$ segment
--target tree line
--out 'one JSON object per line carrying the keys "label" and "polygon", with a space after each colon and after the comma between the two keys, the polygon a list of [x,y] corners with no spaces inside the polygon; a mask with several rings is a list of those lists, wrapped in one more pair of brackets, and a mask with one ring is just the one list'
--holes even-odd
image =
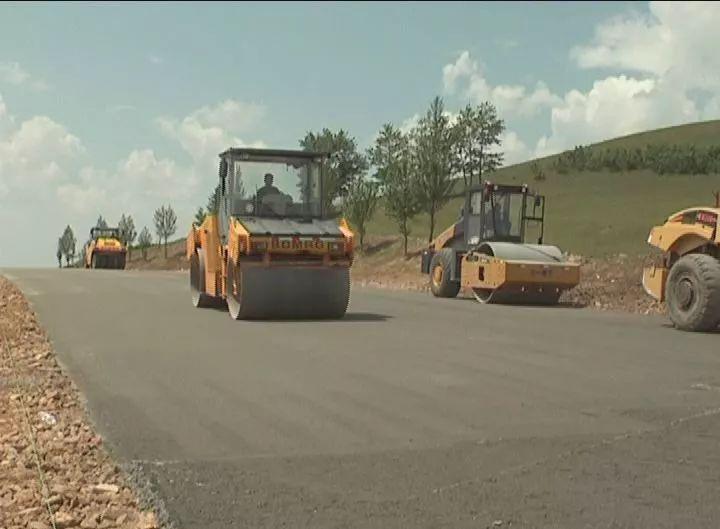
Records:
{"label": "tree line", "polygon": [[562,153],[556,157],[553,163],[553,167],[559,174],[565,174],[571,171],[594,171],[607,170],[613,172],[621,172],[646,169],[659,174],[681,174],[685,175],[700,174],[720,174],[720,146],[713,146],[703,147],[686,144],[656,144],[634,149],[620,148],[604,148],[585,146],[577,146],[573,149]]}
{"label": "tree line", "polygon": [[[147,260],[147,251],[152,245],[152,234],[146,225],[138,234],[136,230],[134,220],[131,215],[122,213],[117,225],[121,242],[127,246],[129,260],[132,249],[137,238],[137,248],[141,251],[143,259]],[[164,244],[164,254],[167,258],[167,250],[168,238],[175,234],[177,230],[177,218],[172,206],[164,205],[154,211],[153,219],[156,234],[158,238],[158,244]],[[77,241],[70,225],[67,225],[58,241],[56,255],[58,266],[62,267],[63,257],[68,267],[75,263],[76,256],[82,259],[83,255],[77,248]],[[101,214],[95,223],[95,228],[109,228],[108,223]]]}

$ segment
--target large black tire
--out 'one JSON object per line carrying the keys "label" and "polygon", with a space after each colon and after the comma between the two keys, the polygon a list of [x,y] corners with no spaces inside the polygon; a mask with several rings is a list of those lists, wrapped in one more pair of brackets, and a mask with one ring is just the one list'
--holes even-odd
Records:
{"label": "large black tire", "polygon": [[118,269],[124,270],[126,266],[126,255],[120,255],[118,259]]}
{"label": "large black tire", "polygon": [[448,248],[444,248],[432,257],[430,265],[430,289],[433,295],[437,297],[450,298],[456,297],[460,289],[460,282],[451,279],[453,262],[455,258],[455,250]]}
{"label": "large black tire", "polygon": [[190,257],[190,282],[191,298],[193,306],[197,308],[203,308],[211,306],[214,298],[206,293],[204,249],[199,249]]}
{"label": "large black tire", "polygon": [[666,293],[667,305],[670,318],[676,328],[688,331],[709,331],[717,328],[720,323],[720,261],[712,256],[703,254],[689,254],[680,258],[672,267],[669,272],[666,286]]}

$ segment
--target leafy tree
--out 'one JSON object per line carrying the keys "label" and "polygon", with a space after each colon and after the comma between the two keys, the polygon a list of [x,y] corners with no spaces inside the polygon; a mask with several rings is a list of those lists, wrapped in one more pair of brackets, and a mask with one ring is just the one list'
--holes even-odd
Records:
{"label": "leafy tree", "polygon": [[374,178],[383,186],[385,186],[390,169],[398,160],[406,146],[407,141],[400,130],[395,127],[390,123],[386,123],[382,127],[372,147],[368,149],[367,157],[369,162],[375,169]]}
{"label": "leafy tree", "polygon": [[433,240],[434,234],[436,214],[448,200],[454,183],[452,176],[452,153],[453,135],[448,118],[445,114],[443,100],[437,96],[432,102],[427,112],[420,120],[413,132],[413,137],[415,145],[415,161],[417,173],[418,196],[422,209],[428,212],[430,221],[429,240]]}
{"label": "leafy tree", "polygon": [[138,245],[140,248],[143,258],[143,260],[147,260],[147,250],[152,243],[152,237],[150,232],[147,227],[143,227],[139,235],[138,240]]}
{"label": "leafy tree", "polygon": [[73,232],[72,228],[68,225],[67,225],[62,235],[60,240],[61,252],[65,258],[66,262],[66,266],[69,267],[72,259],[73,261],[76,251],[76,239]]}
{"label": "leafy tree", "polygon": [[377,139],[374,147],[370,149],[369,157],[376,169],[376,178],[382,183],[385,213],[396,222],[400,233],[403,237],[404,254],[407,255],[408,247],[408,237],[410,233],[409,222],[420,211],[413,161],[413,156],[409,138],[391,125],[385,124]]}
{"label": "leafy tree", "polygon": [[60,268],[62,268],[62,262],[63,250],[62,237],[61,237],[59,238],[58,239],[58,243],[56,255],[58,262],[59,269]]}
{"label": "leafy tree", "polygon": [[100,228],[106,228],[109,226],[108,225],[104,218],[100,215],[97,220],[95,226],[95,227]]}
{"label": "leafy tree", "polygon": [[128,254],[128,258],[130,257],[131,249],[132,245],[137,237],[137,233],[134,225],[134,221],[131,215],[126,216],[123,214],[118,222],[118,226],[122,240],[127,247]]}
{"label": "leafy tree", "polygon": [[177,218],[175,213],[170,205],[166,206],[162,206],[154,212],[154,222],[159,241],[164,241],[164,255],[167,259],[167,244],[168,238],[176,232],[177,226]]}
{"label": "leafy tree", "polygon": [[205,218],[206,214],[205,210],[201,207],[199,207],[195,215],[194,219],[194,223],[198,226],[202,224]]}
{"label": "leafy tree", "polygon": [[335,133],[325,127],[320,133],[308,132],[299,143],[302,148],[307,151],[317,151],[329,153],[330,159],[325,169],[323,184],[323,195],[322,200],[325,211],[331,211],[334,200],[347,194],[349,188],[355,180],[359,178],[368,169],[368,162],[364,155],[359,152],[355,138],[349,136],[347,132],[342,129]]}
{"label": "leafy tree", "polygon": [[476,107],[468,105],[460,111],[456,123],[452,126],[453,138],[452,146],[454,171],[462,175],[466,188],[472,184],[475,175],[479,184],[485,173],[494,171],[502,165],[504,154],[496,149],[501,145],[500,135],[505,131],[504,121],[498,117],[496,108],[490,102],[485,102]]}
{"label": "leafy tree", "polygon": [[366,231],[366,224],[372,216],[377,206],[379,187],[377,183],[361,177],[354,180],[348,189],[343,204],[343,213],[359,234],[360,251],[364,249],[364,239]]}

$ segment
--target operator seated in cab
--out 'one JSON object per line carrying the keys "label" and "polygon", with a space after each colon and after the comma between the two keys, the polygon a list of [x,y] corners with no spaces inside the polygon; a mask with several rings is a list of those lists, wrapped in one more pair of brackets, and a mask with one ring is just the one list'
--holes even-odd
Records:
{"label": "operator seated in cab", "polygon": [[261,214],[281,215],[285,214],[286,210],[292,202],[292,197],[281,192],[278,188],[273,185],[274,175],[267,172],[264,176],[264,186],[257,190],[256,197]]}
{"label": "operator seated in cab", "polygon": [[262,201],[265,196],[270,195],[276,195],[281,194],[279,189],[273,185],[274,176],[270,173],[266,173],[264,176],[264,186],[257,191],[257,197],[258,201]]}

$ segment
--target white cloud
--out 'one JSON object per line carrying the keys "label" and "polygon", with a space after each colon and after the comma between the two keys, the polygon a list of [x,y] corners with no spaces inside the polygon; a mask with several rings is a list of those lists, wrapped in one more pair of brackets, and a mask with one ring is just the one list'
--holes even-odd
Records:
{"label": "white cloud", "polygon": [[463,51],[453,63],[448,64],[443,67],[443,83],[445,92],[449,94],[455,94],[459,87],[463,87],[461,93],[465,98],[477,104],[486,101],[492,102],[503,116],[511,115],[525,117],[536,115],[544,108],[548,108],[561,101],[560,97],[552,93],[544,82],[538,82],[532,90],[522,85],[491,85],[484,75],[478,61],[472,58],[468,51]]}
{"label": "white cloud", "polygon": [[108,198],[107,191],[96,186],[87,186],[74,183],[65,183],[57,187],[57,197],[68,209],[74,213],[85,214],[95,214],[99,206],[107,204]]}
{"label": "white cloud", "polygon": [[117,177],[127,189],[136,190],[142,189],[146,195],[162,200],[181,201],[192,197],[196,189],[196,179],[194,174],[189,168],[181,167],[173,160],[166,158],[159,158],[152,149],[133,150],[126,159],[120,163]]}
{"label": "white cloud", "polygon": [[0,82],[5,82],[5,83],[17,86],[25,85],[30,87],[33,91],[45,91],[49,89],[49,85],[44,80],[32,78],[30,74],[17,62],[12,61],[10,62],[0,62]]}
{"label": "white cloud", "polygon": [[653,78],[637,79],[622,75],[608,77],[594,83],[592,89],[585,93],[575,90],[567,93],[562,104],[553,108],[551,119],[551,134],[539,140],[537,152],[539,156],[551,154],[578,144],[585,144],[677,123],[696,121],[701,117],[694,103],[681,92],[677,92],[671,85]]}
{"label": "white cloud", "polygon": [[516,132],[512,131],[505,131],[500,138],[501,142],[500,147],[504,154],[504,160],[503,165],[510,165],[528,160],[532,154],[525,143],[520,139]]}
{"label": "white cloud", "polygon": [[570,51],[570,58],[579,68],[610,70],[592,83],[589,89],[570,89],[564,95],[554,94],[542,81],[531,87],[516,84],[492,85],[487,79],[479,62],[467,51],[462,52],[453,63],[443,66],[443,84],[447,94],[458,94],[471,102],[490,101],[496,105],[501,116],[507,119],[536,117],[542,109],[550,109],[549,131],[537,140],[536,155],[549,155],[582,143],[588,143],[651,129],[706,119],[720,119],[720,56],[717,52],[717,28],[720,24],[720,4],[696,2],[649,2],[649,14],[641,14],[633,10],[599,24],[590,42],[576,46]]}
{"label": "white cloud", "polygon": [[6,194],[14,192],[23,197],[40,196],[47,191],[48,185],[58,181],[69,173],[72,167],[84,154],[85,150],[80,140],[61,125],[46,116],[35,116],[23,122],[16,128],[11,128],[15,120],[7,120],[8,126],[4,127],[5,134],[0,135],[0,184],[5,190]]}
{"label": "white cloud", "polygon": [[216,105],[212,106],[204,106],[194,111],[188,118],[194,120],[206,127],[219,127],[231,132],[237,133],[249,130],[256,126],[261,121],[265,114],[265,106],[254,103],[247,103],[230,99],[228,99]]}
{"label": "white cloud", "polygon": [[649,15],[639,15],[633,12],[611,19],[597,27],[592,43],[574,48],[571,54],[581,68],[614,68],[623,71],[637,71],[677,82],[684,87],[716,89],[720,86],[720,57],[717,52],[717,28],[720,23],[720,5],[715,2],[649,2]]}
{"label": "white cloud", "polygon": [[678,3],[650,2],[650,15],[631,13],[611,19],[599,25],[591,43],[573,48],[571,56],[580,68],[604,68],[635,73],[628,75],[612,75],[594,82],[592,88],[586,92],[572,90],[566,93],[561,104],[554,105],[551,114],[551,133],[538,141],[537,155],[551,154],[581,143],[587,143],[661,127],[720,117],[720,100],[716,94],[703,103],[698,99],[697,90],[717,94],[720,90],[720,56],[716,52],[717,42],[716,29],[720,21],[720,6],[716,3]]}
{"label": "white cloud", "polygon": [[156,122],[164,135],[179,142],[184,151],[190,155],[197,171],[210,172],[217,168],[218,154],[230,147],[265,147],[262,141],[246,141],[234,135],[241,130],[246,131],[256,124],[265,113],[264,107],[250,103],[245,103],[233,100],[227,100],[213,106],[204,106],[194,111],[182,119],[165,117],[158,118]]}
{"label": "white cloud", "polygon": [[20,65],[18,62],[0,62],[0,79],[5,82],[14,85],[21,85],[29,80],[30,76]]}

